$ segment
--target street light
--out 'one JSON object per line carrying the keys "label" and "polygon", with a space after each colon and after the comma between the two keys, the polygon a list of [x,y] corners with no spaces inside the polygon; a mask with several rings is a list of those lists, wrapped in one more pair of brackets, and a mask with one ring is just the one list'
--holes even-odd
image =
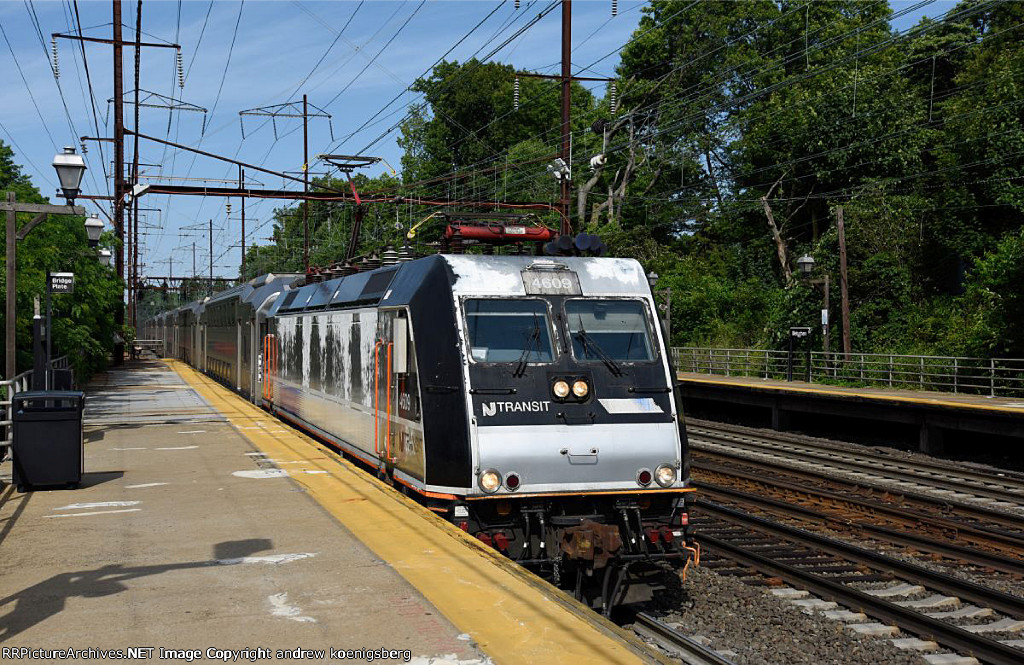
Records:
{"label": "street light", "polygon": [[[103,222],[99,219],[98,215],[94,213],[86,219],[85,223],[84,223],[86,230],[90,247],[96,247],[98,243],[104,227]],[[107,252],[108,256],[110,253],[108,250]]]}
{"label": "street light", "polygon": [[111,263],[112,256],[112,252],[108,249],[103,248],[99,250],[98,255],[98,259],[101,264],[105,267],[110,267]]}
{"label": "street light", "polygon": [[810,275],[813,270],[816,261],[809,255],[805,254],[805,255],[796,260],[797,265],[802,277],[806,277]]}
{"label": "street light", "polygon": [[63,194],[69,205],[73,205],[74,200],[79,194],[80,186],[86,167],[83,157],[77,153],[73,147],[64,147],[63,153],[58,153],[54,158],[52,164],[57,172]]}
{"label": "street light", "polygon": [[[821,323],[823,330],[823,349],[827,357],[830,348],[829,303],[829,276],[826,271],[822,280],[808,280],[810,284],[822,287],[824,299],[823,308],[821,311]],[[809,255],[805,254],[796,261],[801,277],[805,279],[809,278],[814,268],[816,261]]]}

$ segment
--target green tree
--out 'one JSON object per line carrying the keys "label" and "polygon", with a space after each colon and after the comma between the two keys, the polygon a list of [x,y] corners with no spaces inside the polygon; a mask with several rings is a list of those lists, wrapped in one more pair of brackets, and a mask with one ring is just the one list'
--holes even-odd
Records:
{"label": "green tree", "polygon": [[[114,312],[123,295],[123,284],[110,269],[100,265],[96,257],[96,251],[89,247],[82,217],[52,216],[17,245],[17,315],[16,332],[17,366],[19,372],[32,368],[32,323],[34,298],[45,298],[47,272],[67,271],[75,273],[75,293],[71,295],[54,295],[53,300],[53,356],[68,355],[80,381],[84,381],[93,373],[105,365],[112,351],[115,333],[129,335],[130,331],[118,328],[114,322]],[[0,192],[14,191],[20,203],[48,203],[14,161],[14,152],[0,141]],[[101,247],[113,247],[117,241],[110,232],[101,239]],[[27,223],[33,216],[18,214],[17,226]]]}

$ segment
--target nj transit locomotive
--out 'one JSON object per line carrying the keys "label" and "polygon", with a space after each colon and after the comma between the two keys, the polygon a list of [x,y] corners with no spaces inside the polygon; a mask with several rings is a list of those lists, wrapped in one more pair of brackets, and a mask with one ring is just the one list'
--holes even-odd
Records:
{"label": "nj transit locomotive", "polygon": [[151,320],[144,335],[164,340],[166,353],[187,361],[263,407],[357,459],[469,533],[607,611],[666,563],[685,563],[694,555],[688,527],[689,466],[685,435],[674,393],[670,362],[646,276],[637,261],[611,258],[437,255],[298,287],[299,276],[267,276]]}

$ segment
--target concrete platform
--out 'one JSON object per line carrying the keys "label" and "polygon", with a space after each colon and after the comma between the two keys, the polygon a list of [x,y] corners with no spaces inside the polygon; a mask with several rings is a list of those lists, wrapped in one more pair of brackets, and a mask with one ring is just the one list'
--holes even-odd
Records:
{"label": "concrete platform", "polygon": [[213,382],[182,365],[151,361],[105,375],[86,395],[86,476],[81,489],[18,494],[10,484],[10,461],[0,466],[0,645],[38,649],[151,647],[189,650],[242,649],[325,650],[320,660],[332,663],[330,649],[394,650],[397,662],[640,662],[652,658],[638,643],[552,587],[508,563],[470,537]]}
{"label": "concrete platform", "polygon": [[999,446],[1012,445],[1013,449],[1024,442],[1024,399],[961,394],[859,387],[841,387],[795,381],[790,382],[750,377],[731,377],[702,374],[679,373],[678,382],[686,413],[713,421],[724,413],[734,414],[737,406],[743,406],[751,421],[743,424],[783,431],[793,429],[800,430],[830,428],[842,439],[842,432],[852,426],[871,425],[876,431],[885,430],[889,436],[917,446],[921,452],[941,455],[950,443],[962,446],[965,440],[973,447],[978,436],[1003,442]]}

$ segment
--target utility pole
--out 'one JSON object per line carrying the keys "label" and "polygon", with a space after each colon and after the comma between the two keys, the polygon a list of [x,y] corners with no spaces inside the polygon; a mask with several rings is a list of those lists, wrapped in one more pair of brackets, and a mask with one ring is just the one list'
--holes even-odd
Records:
{"label": "utility pole", "polygon": [[[304,154],[302,167],[304,183],[304,194],[308,196],[308,188],[309,184],[308,173],[308,102],[307,95],[303,94],[303,140]],[[303,252],[304,272],[308,274],[309,268],[309,239],[308,216],[308,201],[303,201],[303,223],[304,241]]]}
{"label": "utility pole", "polygon": [[[119,278],[124,279],[124,178],[124,156],[123,97],[123,80],[122,76],[123,58],[121,0],[113,0],[112,18],[113,24],[113,46],[114,126],[115,160],[114,171],[114,223],[119,241],[116,251],[116,270]],[[124,342],[115,343],[113,359],[115,365],[123,364],[124,356]],[[115,311],[115,323],[119,326],[123,325],[125,320],[123,297]]]}
{"label": "utility pole", "polygon": [[573,231],[570,223],[571,169],[571,87],[572,81],[593,81],[614,82],[614,78],[572,76],[571,65],[572,42],[571,37],[571,0],[562,0],[562,26],[561,75],[544,75],[527,72],[517,72],[516,76],[535,78],[560,80],[562,88],[561,111],[561,137],[560,158],[568,170],[559,176],[560,186],[560,198],[559,207],[561,212],[560,235],[570,235]]}
{"label": "utility pole", "polygon": [[[571,69],[571,0],[562,0],[562,61],[561,65],[562,91],[562,100],[561,117],[562,127],[561,158],[565,164],[571,168],[570,145],[571,137],[570,112],[572,74]],[[565,174],[560,178],[561,196],[560,205],[562,213],[560,235],[571,235],[571,227],[569,222],[570,188],[569,174]]]}
{"label": "utility pole", "polygon": [[[241,247],[240,277],[244,279],[245,274],[246,260],[245,237],[245,197],[240,197],[241,207],[241,231],[240,235]],[[239,165],[239,189],[244,188],[244,169]]]}
{"label": "utility pole", "polygon": [[[112,0],[112,39],[98,38],[53,32],[52,38],[70,39],[75,41],[108,44],[113,47],[113,98],[114,116],[113,139],[114,144],[113,203],[112,221],[118,236],[119,243],[115,250],[115,265],[119,279],[125,279],[125,195],[127,191],[125,176],[124,138],[125,130],[123,114],[124,95],[123,86],[123,48],[126,44],[123,40],[121,0]],[[140,8],[135,40],[127,43],[136,48],[136,68],[139,62],[139,52],[142,47],[173,48],[180,54],[180,45],[141,41],[140,26],[141,12]],[[115,323],[122,326],[125,322],[125,298],[123,293],[121,302],[115,311]],[[123,364],[124,355],[124,341],[114,344],[114,364]],[[132,274],[128,274],[128,301],[132,302]],[[138,84],[136,84],[136,132],[138,129]],[[183,85],[179,58],[179,86]],[[133,259],[133,270],[137,272],[138,260]],[[138,241],[133,238],[133,245]],[[135,227],[137,238],[137,223]]]}
{"label": "utility pole", "polygon": [[209,275],[210,279],[209,284],[210,293],[212,294],[213,288],[213,224],[212,217],[209,221]]}
{"label": "utility pole", "polygon": [[[308,196],[309,186],[308,145],[308,118],[313,117],[327,118],[333,142],[333,127],[331,123],[331,115],[318,107],[309,104],[308,96],[304,93],[300,112],[297,107],[298,102],[291,102],[239,111],[240,121],[243,116],[266,116],[271,118],[276,138],[276,117],[301,117],[303,121],[303,159],[302,170],[304,189],[304,196]],[[309,236],[307,203],[303,203],[303,230],[304,234],[303,253],[303,260],[304,270],[308,272],[309,264]],[[243,123],[241,136],[245,137]],[[308,111],[311,105],[314,112]]]}
{"label": "utility pole", "polygon": [[842,206],[837,206],[837,225],[840,255],[841,300],[842,314],[842,339],[844,358],[848,363],[850,359],[851,348],[850,329],[850,316],[848,286],[847,259],[844,219],[844,211]]}
{"label": "utility pole", "polygon": [[[142,0],[138,0],[137,7],[134,70],[134,120],[133,173],[133,185],[138,185],[139,153],[139,142],[138,133],[140,129],[139,122],[140,109],[139,100],[141,45],[141,24]],[[132,234],[131,265],[128,289],[128,297],[131,315],[130,319],[133,329],[137,324],[137,304],[138,254],[139,245],[138,240],[138,215],[139,211],[138,198],[133,195],[132,200],[133,207],[132,220],[133,227]],[[117,100],[118,105],[122,100]]]}
{"label": "utility pole", "polygon": [[196,261],[196,244],[193,240],[192,245],[192,274],[194,280],[197,276]]}

